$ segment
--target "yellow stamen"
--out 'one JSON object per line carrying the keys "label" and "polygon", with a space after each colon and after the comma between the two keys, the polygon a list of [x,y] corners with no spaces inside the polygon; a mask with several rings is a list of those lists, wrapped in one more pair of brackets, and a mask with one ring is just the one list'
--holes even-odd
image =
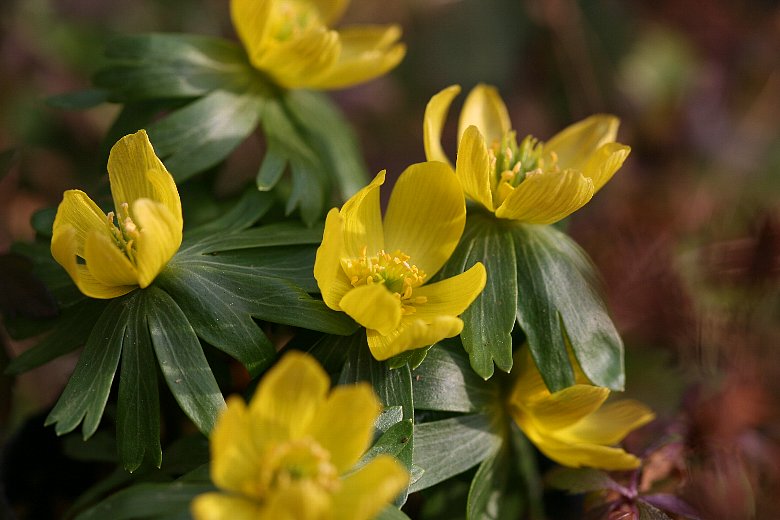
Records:
{"label": "yellow stamen", "polygon": [[403,306],[402,310],[406,315],[415,312],[412,304],[425,303],[418,298],[412,298],[414,288],[421,286],[425,281],[427,275],[415,265],[409,262],[410,257],[399,250],[391,254],[381,250],[372,256],[367,255],[367,247],[361,249],[362,256],[355,258],[341,260],[342,268],[354,287],[379,283],[383,284],[401,300]]}

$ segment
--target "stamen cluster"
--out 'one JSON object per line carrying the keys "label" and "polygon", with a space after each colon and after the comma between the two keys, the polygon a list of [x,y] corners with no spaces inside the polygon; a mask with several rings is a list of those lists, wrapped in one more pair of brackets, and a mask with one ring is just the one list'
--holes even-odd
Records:
{"label": "stamen cluster", "polygon": [[257,496],[262,497],[287,488],[298,481],[307,481],[330,494],[337,491],[341,484],[337,469],[332,462],[330,453],[310,437],[292,440],[275,445],[265,455],[266,464],[262,468],[259,477]]}
{"label": "stamen cluster", "polygon": [[129,213],[129,207],[128,203],[121,203],[117,209],[117,216],[113,212],[109,212],[106,217],[110,232],[117,246],[134,265],[136,264],[136,245],[139,234],[139,230]]}

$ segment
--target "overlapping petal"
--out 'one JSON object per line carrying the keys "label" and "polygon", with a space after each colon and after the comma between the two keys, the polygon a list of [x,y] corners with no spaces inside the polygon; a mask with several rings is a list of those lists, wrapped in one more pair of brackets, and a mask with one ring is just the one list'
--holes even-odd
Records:
{"label": "overlapping petal", "polygon": [[493,201],[494,182],[491,178],[492,174],[491,163],[485,140],[477,127],[472,125],[467,127],[459,142],[456,165],[456,174],[467,197],[481,204],[492,213],[496,210]]}
{"label": "overlapping petal", "polygon": [[544,145],[545,152],[555,152],[562,170],[568,168],[582,170],[593,152],[605,144],[615,142],[620,121],[613,115],[597,114],[569,126],[552,137]]}
{"label": "overlapping petal", "polygon": [[513,418],[526,435],[545,455],[563,465],[574,467],[588,466],[610,470],[623,470],[636,468],[641,462],[638,458],[613,445],[619,442],[632,431],[652,420],[655,415],[645,406],[633,400],[622,400],[605,403],[610,393],[608,389],[587,384],[577,384],[551,394],[544,386],[542,379],[532,360],[528,350],[524,349],[516,358],[516,380],[509,398],[509,408]]}
{"label": "overlapping petal", "polygon": [[417,318],[412,315],[403,317],[398,327],[389,334],[383,335],[375,330],[367,329],[367,339],[369,348],[375,359],[382,361],[406,351],[429,346],[443,339],[457,336],[462,331],[463,323],[461,319],[453,316],[437,316],[429,320]]}
{"label": "overlapping petal", "polygon": [[426,298],[426,303],[416,306],[413,317],[425,320],[432,320],[436,317],[444,315],[457,316],[463,313],[482,291],[486,282],[487,274],[483,264],[477,263],[461,274],[433,283],[422,286],[415,291],[415,295]]}
{"label": "overlapping petal", "polygon": [[193,516],[198,519],[219,520],[261,520],[267,518],[264,514],[262,506],[256,502],[238,495],[231,495],[213,492],[200,495],[194,499],[191,507]]}
{"label": "overlapping petal", "polygon": [[367,519],[374,518],[399,492],[409,482],[409,476],[394,459],[387,455],[379,455],[364,466],[344,479],[342,487],[333,499],[333,519]]}
{"label": "overlapping petal", "polygon": [[362,326],[374,330],[383,335],[389,334],[399,325],[402,315],[402,305],[400,299],[395,296],[382,285],[364,285],[353,289],[346,294],[339,303],[341,309]]}
{"label": "overlapping petal", "polygon": [[424,147],[427,160],[444,162],[451,165],[451,163],[448,158],[442,147],[441,140],[442,132],[449,108],[453,100],[460,92],[460,87],[457,85],[453,85],[439,92],[430,99],[425,109],[423,131]]}
{"label": "overlapping petal", "polygon": [[385,182],[385,171],[381,171],[375,177],[370,184],[359,191],[345,203],[340,212],[343,228],[343,250],[345,255],[349,257],[357,257],[365,254],[364,248],[369,254],[373,254],[380,250],[385,248],[384,233],[382,221],[380,202],[380,186]]}
{"label": "overlapping petal", "polygon": [[484,138],[488,145],[500,141],[505,134],[511,130],[511,123],[507,109],[496,88],[483,84],[477,84],[467,96],[460,114],[458,132],[458,138],[460,142],[468,126],[476,126]]}
{"label": "overlapping petal", "polygon": [[326,218],[322,243],[316,253],[314,268],[314,275],[322,294],[323,300],[328,307],[335,310],[341,310],[339,303],[344,295],[353,288],[340,263],[343,249],[343,218],[337,208],[332,208]]}
{"label": "overlapping petal", "polygon": [[562,171],[547,171],[529,174],[524,181],[509,194],[501,205],[497,208],[495,213],[497,217],[537,224],[550,224],[561,220],[586,204],[592,198],[594,191],[593,181],[585,177],[578,170],[566,170]]}

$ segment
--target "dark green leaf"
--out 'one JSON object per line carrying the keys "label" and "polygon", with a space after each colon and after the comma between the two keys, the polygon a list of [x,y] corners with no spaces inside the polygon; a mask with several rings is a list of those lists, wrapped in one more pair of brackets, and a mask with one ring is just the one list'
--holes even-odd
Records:
{"label": "dark green leaf", "polygon": [[379,513],[375,520],[410,520],[408,516],[398,508],[394,506],[388,506]]}
{"label": "dark green leaf", "polygon": [[481,414],[475,414],[415,425],[414,435],[414,464],[422,468],[424,472],[419,480],[410,486],[410,492],[416,492],[434,485],[462,472],[478,464],[491,454],[501,442],[501,437],[496,433],[489,417]]}
{"label": "dark green leaf", "polygon": [[227,232],[234,232],[241,231],[249,227],[266,214],[273,204],[274,200],[270,194],[262,193],[250,188],[246,190],[239,200],[226,212],[219,217],[193,229],[187,230],[184,241],[191,242],[211,236],[219,236]]}
{"label": "dark green leaf", "polygon": [[267,149],[256,178],[257,189],[261,191],[269,191],[276,185],[281,178],[286,168],[288,162],[286,154],[282,153],[281,148],[277,141],[269,140]]}
{"label": "dark green leaf", "polygon": [[112,300],[107,306],[94,326],[74,372],[55,406],[46,419],[45,425],[55,424],[55,430],[58,435],[73,431],[83,419],[83,435],[85,439],[89,438],[97,429],[107,401],[114,375],[118,365],[128,318],[128,309],[138,296],[139,291],[134,291],[128,295]]}
{"label": "dark green leaf", "polygon": [[69,110],[81,110],[88,109],[108,101],[110,94],[108,91],[101,89],[88,89],[85,90],[70,92],[52,96],[46,99],[46,104],[54,108]]}
{"label": "dark green leaf", "polygon": [[412,374],[415,409],[423,409],[456,412],[473,412],[482,410],[499,400],[497,384],[484,381],[471,370],[468,360],[455,341],[445,341],[431,349],[427,358]]}
{"label": "dark green leaf", "polygon": [[80,292],[67,273],[52,257],[49,243],[41,241],[24,243],[18,242],[12,245],[11,251],[23,255],[34,263],[33,272],[38,279],[44,284],[54,298],[58,307],[62,309],[83,301],[86,297]]}
{"label": "dark green leaf", "polygon": [[117,37],[108,43],[106,49],[107,64],[95,74],[94,80],[95,84],[109,91],[114,99],[125,101],[130,100],[187,97],[197,97],[218,89],[244,90],[259,80],[248,61],[242,49],[234,43],[226,40],[196,35],[172,34],[143,34]]}
{"label": "dark green leaf", "polygon": [[353,352],[357,352],[365,341],[365,332],[361,330],[349,336],[331,335],[325,335],[319,338],[305,350],[314,356],[329,374],[339,374],[343,370],[348,356]]}
{"label": "dark green leaf", "polygon": [[522,491],[515,481],[509,489],[511,455],[505,447],[487,457],[480,465],[471,483],[467,504],[466,518],[470,520],[495,520],[520,518],[519,511],[521,504]]}
{"label": "dark green leaf", "polygon": [[302,225],[296,222],[279,222],[239,232],[212,238],[203,242],[202,253],[208,253],[230,251],[253,248],[289,245],[298,245],[319,244],[322,239],[324,229],[322,223],[310,227]]}
{"label": "dark green leaf", "polygon": [[147,315],[154,313],[148,300],[152,290],[142,290],[128,310],[128,321],[122,345],[122,355],[120,379],[118,393],[117,424],[117,450],[123,466],[126,470],[132,472],[139,468],[145,460],[156,467],[160,467],[162,456],[160,441],[160,412],[158,392],[156,363],[154,357],[147,319]]}
{"label": "dark green leaf", "polygon": [[380,454],[386,454],[398,458],[411,441],[413,432],[412,420],[406,420],[397,423],[388,429],[371,447],[363,456],[354,469],[361,467]]}
{"label": "dark green leaf", "polygon": [[0,254],[0,313],[5,317],[24,317],[34,319],[54,318],[57,314],[57,307],[54,300],[41,280],[35,275],[33,261],[19,254],[12,252]]}
{"label": "dark green leaf", "polygon": [[52,235],[52,227],[56,215],[57,209],[52,207],[49,207],[36,211],[31,218],[31,225],[40,236],[50,238]]}
{"label": "dark green leaf", "polygon": [[611,489],[616,490],[621,487],[606,473],[597,469],[585,468],[555,468],[545,475],[545,481],[552,487],[558,489],[567,491],[573,494],[586,493],[594,491],[605,490]]}
{"label": "dark green leaf", "polygon": [[165,380],[181,408],[193,421],[200,431],[206,434],[211,431],[219,412],[225,405],[222,395],[204,355],[199,341],[186,316],[172,298],[165,292],[153,286],[146,288],[148,303],[148,311],[147,320],[152,343]]}
{"label": "dark green leaf", "polygon": [[251,92],[240,94],[222,90],[215,90],[203,97],[173,112],[164,118],[148,126],[147,130],[151,141],[156,151],[177,181],[182,181],[195,174],[214,166],[228,156],[257,126],[263,102],[262,98]]}
{"label": "dark green leaf", "polygon": [[375,431],[381,434],[386,432],[390,428],[403,420],[403,407],[399,406],[391,406],[383,409],[379,416],[376,420],[374,425]]}
{"label": "dark green leaf", "polygon": [[517,297],[517,280],[514,248],[511,232],[500,220],[478,213],[473,213],[468,216],[466,228],[459,244],[444,269],[446,278],[462,273],[477,262],[481,262],[485,265],[487,276],[485,289],[461,316],[464,322],[461,338],[464,348],[469,354],[472,368],[486,380],[494,373],[494,362],[502,371],[509,372],[512,366],[512,345],[511,334],[516,317]]}
{"label": "dark green leaf", "polygon": [[433,347],[432,345],[426,347],[418,348],[408,351],[403,352],[387,360],[387,365],[392,369],[400,368],[407,365],[412,370],[416,369],[425,359],[429,351]]}
{"label": "dark green leaf", "polygon": [[513,229],[517,267],[518,294],[517,318],[528,339],[529,346],[546,384],[553,392],[574,384],[574,373],[569,362],[566,344],[569,339],[574,354],[583,371],[594,384],[622,391],[624,382],[622,342],[608,313],[599,288],[599,280],[588,257],[568,236],[550,226],[516,224]]}
{"label": "dark green leaf", "polygon": [[120,491],[78,515],[75,520],[103,520],[109,518],[113,520],[127,520],[148,517],[154,515],[170,514],[182,510],[188,510],[190,503],[197,495],[215,490],[214,486],[210,484],[185,482],[173,482],[171,483],[148,483],[138,484]]}
{"label": "dark green leaf", "polygon": [[289,91],[284,100],[295,118],[307,133],[313,146],[328,165],[328,173],[336,178],[341,198],[346,199],[355,193],[367,183],[367,169],[364,162],[353,130],[327,96],[311,91],[298,89]]}
{"label": "dark green leaf", "polygon": [[312,166],[308,163],[291,157],[290,162],[292,173],[292,191],[287,201],[286,208],[286,213],[290,215],[297,207],[300,211],[302,220],[308,225],[313,225],[323,214],[327,196],[330,192],[330,182],[323,174],[319,166]]}

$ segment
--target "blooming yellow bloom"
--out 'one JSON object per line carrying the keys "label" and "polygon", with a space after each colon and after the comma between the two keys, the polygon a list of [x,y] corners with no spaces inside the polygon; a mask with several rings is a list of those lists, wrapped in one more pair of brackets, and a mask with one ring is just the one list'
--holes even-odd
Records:
{"label": "blooming yellow bloom", "polygon": [[107,215],[81,190],[69,190],[65,192],[54,221],[51,251],[56,261],[64,267],[77,286],[85,295],[95,298],[111,298],[123,295],[138,287],[147,287],[181,246],[183,223],[181,205],[175,181],[155,154],[145,130],[121,138],[112,148],[108,161],[108,170],[115,210]]}
{"label": "blooming yellow bloom", "polygon": [[405,55],[405,46],[397,41],[402,33],[399,26],[362,25],[347,27],[339,31],[329,29],[328,25],[339,19],[347,6],[349,0],[231,0],[231,19],[253,66],[269,75],[283,87],[294,88],[336,89],[358,84],[382,75],[396,66]]}
{"label": "blooming yellow bloom", "polygon": [[240,397],[231,397],[211,434],[211,478],[222,491],[199,495],[192,504],[192,512],[196,520],[360,520],[372,518],[408,484],[409,475],[399,462],[389,455],[379,455],[357,470],[353,468],[370,444],[373,432],[373,425],[380,411],[380,403],[367,383],[336,387],[328,394],[329,380],[324,370],[307,354],[291,351],[263,377],[248,407]]}
{"label": "blooming yellow bloom", "polygon": [[[549,224],[563,219],[587,203],[621,166],[630,152],[630,147],[615,142],[619,120],[612,115],[594,115],[568,127],[544,143],[530,136],[525,137],[518,145],[505,105],[494,87],[479,84],[471,91],[464,104],[459,121],[456,172],[463,185],[466,195],[500,218],[536,224]],[[435,95],[428,103],[424,119],[424,143],[428,160],[448,161],[440,142],[442,129],[450,104],[460,90],[460,86],[451,86]]]}
{"label": "blooming yellow bloom", "polygon": [[479,262],[465,272],[451,278],[426,285],[427,281],[444,265],[457,245],[465,226],[465,202],[461,188],[450,167],[440,162],[427,162],[410,166],[399,178],[391,195],[384,220],[381,215],[379,190],[385,179],[385,172],[380,172],[371,183],[348,200],[341,209],[332,209],[327,216],[323,240],[316,256],[314,274],[326,304],[332,309],[343,311],[367,329],[368,344],[375,359],[383,360],[405,351],[430,345],[442,339],[455,336],[462,330],[463,323],[458,317],[484,289],[486,277],[484,266]]}
{"label": "blooming yellow bloom", "polygon": [[641,403],[627,399],[604,403],[610,393],[609,389],[591,385],[574,361],[578,384],[550,394],[526,347],[515,359],[515,382],[509,398],[509,411],[516,423],[530,440],[549,458],[565,466],[576,467],[586,466],[610,470],[625,470],[639,467],[640,459],[614,446],[633,430],[651,421],[654,417],[654,413]]}

